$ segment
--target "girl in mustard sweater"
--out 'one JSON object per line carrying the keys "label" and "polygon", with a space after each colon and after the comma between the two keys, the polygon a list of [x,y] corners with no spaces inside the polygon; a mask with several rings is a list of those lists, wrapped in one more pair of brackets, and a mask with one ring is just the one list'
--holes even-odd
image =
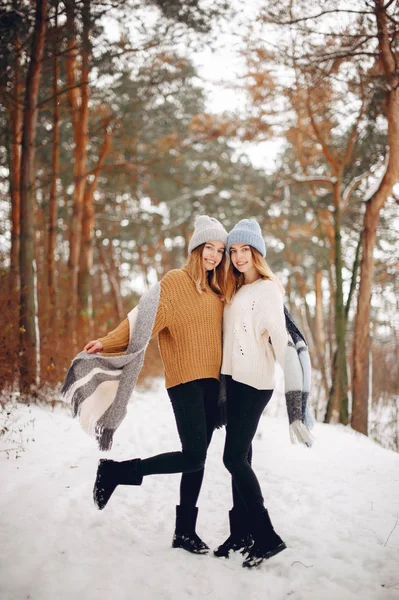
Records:
{"label": "girl in mustard sweater", "polygon": [[230,551],[249,552],[242,566],[254,567],[287,547],[274,530],[264,502],[260,485],[251,465],[252,443],[261,416],[273,393],[275,385],[275,359],[283,368],[288,339],[286,330],[283,301],[283,288],[266,263],[264,257],[266,253],[265,243],[258,223],[254,220],[243,219],[228,234],[227,249],[230,253],[231,263],[228,271],[226,299],[223,324],[223,360],[221,372],[226,377],[226,408],[227,414],[226,437],[223,460],[232,477],[233,507],[229,514],[231,536],[214,552],[217,557],[228,557]]}
{"label": "girl in mustard sweater", "polygon": [[[180,489],[180,504],[176,508],[176,524],[172,547],[183,548],[194,553],[207,553],[209,548],[194,531],[198,510],[196,506],[203,478],[206,455],[218,417],[218,399],[220,370],[222,357],[222,330],[223,300],[225,289],[225,246],[228,234],[216,219],[204,215],[196,219],[194,232],[189,244],[189,256],[184,268],[170,271],[162,278],[159,304],[152,332],[153,336],[157,335],[165,373],[166,386],[171,402],[182,447],[180,451],[169,452],[143,459],[137,458],[125,461],[100,460],[94,487],[93,497],[98,508],[103,509],[118,485],[141,485],[144,476],[165,473],[182,473]],[[103,338],[89,342],[84,349],[88,352],[120,353],[125,351],[129,342],[129,323],[127,318],[113,331]]]}

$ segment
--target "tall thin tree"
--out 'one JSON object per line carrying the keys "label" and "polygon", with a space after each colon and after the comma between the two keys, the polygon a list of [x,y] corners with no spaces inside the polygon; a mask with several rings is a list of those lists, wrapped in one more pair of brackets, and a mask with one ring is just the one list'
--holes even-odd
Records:
{"label": "tall thin tree", "polygon": [[47,0],[36,0],[35,13],[35,22],[25,88],[25,94],[22,137],[20,190],[20,249],[19,256],[21,284],[20,299],[20,357],[20,388],[23,393],[28,393],[37,381],[38,375],[38,353],[37,344],[39,343],[36,326],[35,285],[35,265],[34,258],[33,179],[34,146],[36,134],[37,112],[37,103],[41,69],[46,30]]}
{"label": "tall thin tree", "polygon": [[[18,290],[20,285],[19,276],[19,251],[20,229],[20,180],[21,158],[22,111],[22,93],[21,70],[21,54],[22,52],[19,28],[15,26],[13,43],[14,55],[12,96],[10,102],[10,132],[11,144],[10,152],[11,166],[10,181],[11,203],[11,270],[10,284],[13,290]],[[17,1],[13,0],[13,9],[17,10]]]}
{"label": "tall thin tree", "polygon": [[[384,0],[374,0],[374,10],[378,33],[379,62],[381,66],[386,90],[386,115],[388,130],[388,143],[389,157],[385,173],[377,190],[367,202],[363,228],[361,261],[360,266],[360,279],[354,335],[353,352],[353,368],[352,385],[353,403],[351,424],[353,428],[362,433],[368,435],[368,372],[369,368],[368,361],[370,338],[370,311],[374,264],[373,252],[375,247],[377,230],[380,212],[392,191],[393,186],[399,181],[399,81],[398,66],[399,54],[394,45],[397,41],[399,32],[398,21],[388,17],[388,8],[393,2],[384,3]],[[389,22],[395,26],[395,31],[389,31]]]}
{"label": "tall thin tree", "polygon": [[68,265],[70,282],[70,300],[67,311],[66,318],[75,347],[77,343],[76,339],[78,304],[78,287],[79,263],[82,239],[82,227],[84,194],[86,183],[86,173],[89,109],[89,76],[90,42],[89,38],[90,26],[90,0],[83,0],[82,9],[82,20],[83,24],[81,54],[80,83],[77,82],[77,68],[78,46],[76,32],[76,0],[65,0],[67,16],[68,44],[67,62],[68,96],[71,112],[74,136],[74,186],[72,198],[72,217]]}
{"label": "tall thin tree", "polygon": [[56,0],[55,6],[54,27],[54,35],[52,65],[53,87],[53,101],[52,146],[52,176],[50,189],[49,206],[48,239],[48,289],[50,304],[50,324],[54,325],[56,313],[56,295],[55,272],[55,256],[56,242],[57,220],[57,187],[59,174],[60,132],[60,113],[58,87],[59,72],[58,45],[58,0]]}

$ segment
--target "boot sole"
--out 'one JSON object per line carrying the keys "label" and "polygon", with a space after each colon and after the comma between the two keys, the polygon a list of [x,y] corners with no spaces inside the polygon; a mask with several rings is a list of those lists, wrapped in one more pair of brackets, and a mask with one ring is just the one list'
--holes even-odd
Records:
{"label": "boot sole", "polygon": [[172,543],[172,548],[179,549],[183,549],[188,552],[192,554],[204,555],[209,553],[210,549],[209,548],[207,549],[205,548],[201,550],[197,550],[191,549],[188,547],[187,546],[174,543]]}
{"label": "boot sole", "polygon": [[257,567],[265,560],[267,560],[271,558],[281,552],[287,548],[286,544],[283,541],[282,543],[272,550],[271,550],[262,556],[257,559],[253,559],[258,561],[253,564],[246,562],[250,559],[245,560],[242,566],[246,568],[253,568]]}
{"label": "boot sole", "polygon": [[238,552],[242,555],[244,555],[248,553],[252,547],[253,544],[244,547],[232,548],[227,551],[229,552],[218,553],[218,550],[214,550],[213,553],[215,557],[220,558],[226,558],[228,559],[230,554]]}
{"label": "boot sole", "polygon": [[100,471],[104,463],[109,462],[109,459],[100,459],[98,465],[97,473],[93,489],[93,500],[95,505],[98,510],[102,510],[104,509],[117,486],[109,486],[114,488],[111,491],[107,496],[105,500],[103,495],[99,494],[99,490],[104,488],[104,486],[101,486],[100,483],[102,475],[101,475]]}
{"label": "boot sole", "polygon": [[284,542],[281,544],[276,548],[272,551],[270,551],[265,558],[268,559],[272,557],[286,549],[288,548]]}

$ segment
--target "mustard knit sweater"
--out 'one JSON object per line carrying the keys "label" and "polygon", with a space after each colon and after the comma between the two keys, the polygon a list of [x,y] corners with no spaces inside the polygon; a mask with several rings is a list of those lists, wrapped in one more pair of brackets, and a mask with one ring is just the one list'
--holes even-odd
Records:
{"label": "mustard knit sweater", "polygon": [[[219,297],[210,289],[200,294],[185,268],[168,272],[161,281],[160,301],[153,328],[152,336],[158,335],[159,348],[164,367],[167,388],[198,379],[207,378],[219,379],[222,356],[222,326],[223,304]],[[126,318],[118,327],[99,340],[103,344],[105,353],[125,352],[129,341],[129,322]]]}

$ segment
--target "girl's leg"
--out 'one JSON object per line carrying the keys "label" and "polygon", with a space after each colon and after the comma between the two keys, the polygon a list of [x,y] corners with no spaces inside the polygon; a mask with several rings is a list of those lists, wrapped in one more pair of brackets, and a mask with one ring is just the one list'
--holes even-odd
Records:
{"label": "girl's leg", "polygon": [[[206,429],[206,446],[209,447],[215,427],[217,415],[217,404],[218,400],[219,384],[216,379],[205,379],[197,381],[202,390],[205,415]],[[195,507],[198,499],[204,475],[204,468],[193,472],[186,472],[182,474],[180,488],[180,505]]]}
{"label": "girl's leg", "polygon": [[[186,472],[182,474],[180,488],[180,505],[176,506],[176,521],[175,530],[172,543],[172,547],[177,548],[182,548],[192,553],[200,554],[204,554],[208,552],[209,548],[196,533],[195,529],[198,510],[196,506],[204,475],[204,468],[194,472]],[[205,379],[197,381],[202,390],[203,402],[205,414],[206,428],[206,445],[209,446],[215,426],[217,414],[217,406],[219,385],[217,380],[213,379]]]}
{"label": "girl's leg", "polygon": [[260,417],[272,394],[272,390],[260,391],[230,379],[228,383],[227,404],[227,431],[224,455],[224,462],[232,476],[238,492],[247,508],[250,527],[254,542],[243,564],[246,567],[254,567],[259,565],[262,561],[271,557],[285,549],[286,545],[274,530],[267,510],[264,506],[263,498],[259,483],[253,470],[247,459],[248,450],[257,428]]}
{"label": "girl's leg", "polygon": [[[246,506],[240,495],[237,487],[235,483],[233,477],[231,481],[232,485],[233,510],[238,513],[246,514],[247,512]],[[252,446],[251,442],[247,456],[247,460],[250,465],[252,465],[252,457],[253,453]]]}
{"label": "girl's leg", "polygon": [[259,483],[248,459],[251,444],[256,432],[261,414],[272,396],[273,390],[259,390],[235,381],[231,377],[227,377],[227,415],[226,438],[223,460],[226,467],[231,472],[236,491],[236,498],[240,497],[249,512],[261,509],[264,505],[263,498]]}
{"label": "girl's leg", "polygon": [[[249,518],[249,514],[246,506],[238,491],[237,487],[232,477],[232,486],[233,506],[229,513],[229,518],[230,534],[226,540],[213,552],[217,557],[228,557],[231,551],[239,551],[243,553],[249,550],[253,542]],[[252,461],[252,443],[247,456],[248,463],[251,465]]]}
{"label": "girl's leg", "polygon": [[205,462],[207,447],[207,428],[203,389],[201,384],[202,380],[196,380],[191,382],[178,385],[168,389],[168,393],[171,400],[177,427],[182,447],[181,451],[164,453],[140,460],[140,471],[143,476],[165,473],[190,473],[202,470]]}
{"label": "girl's leg", "polygon": [[[232,474],[232,484],[233,506],[229,513],[230,535],[214,552],[215,556],[228,558],[230,551],[247,552],[252,544],[250,516],[245,499],[240,492],[239,486],[234,475],[239,464],[243,464],[243,470],[248,470],[252,485],[261,496],[259,485],[251,467],[252,457],[252,440],[256,430],[260,416],[271,395],[263,392],[251,396],[252,403],[248,405],[244,396],[237,393],[232,378],[226,377],[227,391],[227,431],[224,458],[225,464]],[[254,388],[248,388],[257,392]]]}
{"label": "girl's leg", "polygon": [[138,458],[120,462],[104,459],[100,460],[93,492],[94,501],[99,509],[104,509],[115,489],[119,485],[141,485],[143,476],[162,473],[193,472],[203,469],[205,461],[207,448],[207,440],[206,421],[202,389],[197,380],[176,386],[168,390],[175,416],[182,447],[181,451],[160,454],[143,460]]}

